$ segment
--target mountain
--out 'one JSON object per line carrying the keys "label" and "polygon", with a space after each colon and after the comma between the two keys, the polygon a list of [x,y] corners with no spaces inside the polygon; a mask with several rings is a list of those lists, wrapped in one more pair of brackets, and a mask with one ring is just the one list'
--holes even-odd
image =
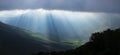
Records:
{"label": "mountain", "polygon": [[76,48],[75,52],[76,54],[74,55],[120,55],[120,28],[114,30],[108,29],[102,32],[99,32],[93,33],[91,37],[89,42],[88,42],[82,46],[78,48]]}
{"label": "mountain", "polygon": [[92,34],[89,41],[83,45],[78,47],[78,48],[65,51],[63,51],[55,52],[57,51],[48,53],[46,52],[40,52],[36,54],[32,54],[35,55],[120,55],[120,28],[114,30],[108,29],[102,32],[97,32]]}
{"label": "mountain", "polygon": [[[40,51],[56,51],[72,49],[77,47],[85,43],[89,39],[89,35],[93,33],[94,32],[100,31],[104,30],[108,28],[114,29],[118,27],[120,27],[119,21],[120,19],[120,14],[112,13],[102,13],[84,12],[74,12],[70,11],[56,10],[48,10],[41,9],[37,9],[33,10],[14,10],[4,11],[0,11],[0,21],[3,22],[1,25],[1,42],[6,42],[7,40],[7,44],[5,48],[7,47],[6,51],[9,48],[14,50],[13,52],[19,49],[19,51],[15,53],[21,53],[21,55],[23,55],[22,53],[26,53],[26,55],[27,55],[28,51],[30,53],[32,53]],[[21,52],[22,49],[25,49],[25,51]],[[8,45],[9,41],[11,44],[9,44]],[[12,44],[13,45],[12,46],[8,46],[11,45]],[[12,47],[14,46],[18,46],[16,47]],[[6,24],[3,24],[4,22]],[[13,27],[14,26],[16,27]],[[18,27],[20,28],[17,28]],[[7,37],[4,37],[5,36]],[[9,39],[6,39],[7,38]]]}
{"label": "mountain", "polygon": [[[54,51],[58,51],[72,49],[74,48],[74,42],[73,44],[71,40],[71,42],[58,42],[47,39],[45,36],[38,34],[33,33],[27,30],[21,29],[17,27],[8,25],[1,22],[0,23],[0,54],[3,55],[29,55],[33,53],[35,53],[41,51],[45,52]],[[78,42],[74,41],[76,42],[75,43],[80,43]]]}

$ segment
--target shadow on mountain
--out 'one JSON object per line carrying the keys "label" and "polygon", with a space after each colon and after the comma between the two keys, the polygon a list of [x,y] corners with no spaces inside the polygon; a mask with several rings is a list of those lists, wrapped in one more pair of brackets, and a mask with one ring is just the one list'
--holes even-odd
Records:
{"label": "shadow on mountain", "polygon": [[[36,53],[40,51],[44,52],[48,52],[52,50],[50,49],[55,49],[52,51],[58,51],[63,50],[70,49],[73,47],[69,46],[68,48],[68,45],[59,44],[59,43],[45,39],[46,38],[42,38],[45,36],[35,34],[27,30],[21,29],[17,27],[11,26],[0,22],[0,55],[31,55],[32,53]],[[55,46],[50,46],[50,45],[54,45]],[[48,43],[46,42],[50,42],[50,44]],[[56,46],[58,47],[53,47]]]}
{"label": "shadow on mountain", "polygon": [[33,53],[39,51],[46,51],[47,49],[47,47],[41,45],[48,45],[46,43],[42,42],[41,42],[34,40],[34,37],[30,35],[22,29],[16,27],[10,26],[0,22],[0,55],[30,55],[28,54]]}
{"label": "shadow on mountain", "polygon": [[37,54],[32,54],[35,55],[120,55],[120,28],[118,29],[113,30],[109,29],[102,32],[97,32],[92,34],[90,39],[89,42],[88,42],[85,44],[73,50],[64,51],[56,52],[47,52],[49,53],[44,52],[40,52]]}

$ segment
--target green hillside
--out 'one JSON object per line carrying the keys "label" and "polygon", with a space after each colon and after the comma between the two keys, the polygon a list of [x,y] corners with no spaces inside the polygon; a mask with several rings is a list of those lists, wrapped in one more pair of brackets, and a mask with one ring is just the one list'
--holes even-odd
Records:
{"label": "green hillside", "polygon": [[37,40],[35,41],[39,41],[52,43],[58,43],[62,45],[70,46],[74,48],[75,48],[83,44],[84,42],[85,44],[85,41],[73,40],[65,40],[58,42],[54,41],[49,39],[45,36],[38,34],[28,31],[24,31],[27,33],[33,38]]}
{"label": "green hillside", "polygon": [[1,49],[0,47],[0,52],[2,52],[1,55],[9,55],[7,54],[12,55],[29,55],[33,53],[35,53],[41,51],[60,51],[65,50],[72,49],[78,46],[79,46],[80,42],[75,40],[73,41],[63,41],[57,42],[49,39],[45,36],[40,34],[34,33],[30,31],[16,27],[5,24],[0,22],[0,43],[3,43],[0,45]]}

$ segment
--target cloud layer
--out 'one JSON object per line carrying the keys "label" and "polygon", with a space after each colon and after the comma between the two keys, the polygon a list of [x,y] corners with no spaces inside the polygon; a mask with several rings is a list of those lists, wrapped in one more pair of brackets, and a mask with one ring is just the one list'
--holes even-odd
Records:
{"label": "cloud layer", "polygon": [[120,0],[0,0],[0,10],[4,10],[19,9],[36,9],[40,8],[49,9],[57,9],[62,10],[60,9],[65,10],[80,11],[87,11],[102,12],[115,12],[119,13],[120,11],[120,6],[119,8],[120,2],[119,4]]}

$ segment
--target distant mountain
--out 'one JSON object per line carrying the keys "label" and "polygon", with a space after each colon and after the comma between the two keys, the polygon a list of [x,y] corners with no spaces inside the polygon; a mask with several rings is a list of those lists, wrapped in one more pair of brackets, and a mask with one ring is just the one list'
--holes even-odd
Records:
{"label": "distant mountain", "polygon": [[[46,51],[44,52],[49,51],[58,51],[70,49],[73,49],[75,45],[78,43],[80,43],[76,41],[72,42],[73,41],[69,42],[65,41],[58,42],[47,39],[45,36],[38,34],[33,33],[27,30],[21,29],[17,27],[11,26],[0,22],[0,55],[31,55],[29,54],[35,53],[41,51]],[[76,44],[74,44],[75,42]]]}

